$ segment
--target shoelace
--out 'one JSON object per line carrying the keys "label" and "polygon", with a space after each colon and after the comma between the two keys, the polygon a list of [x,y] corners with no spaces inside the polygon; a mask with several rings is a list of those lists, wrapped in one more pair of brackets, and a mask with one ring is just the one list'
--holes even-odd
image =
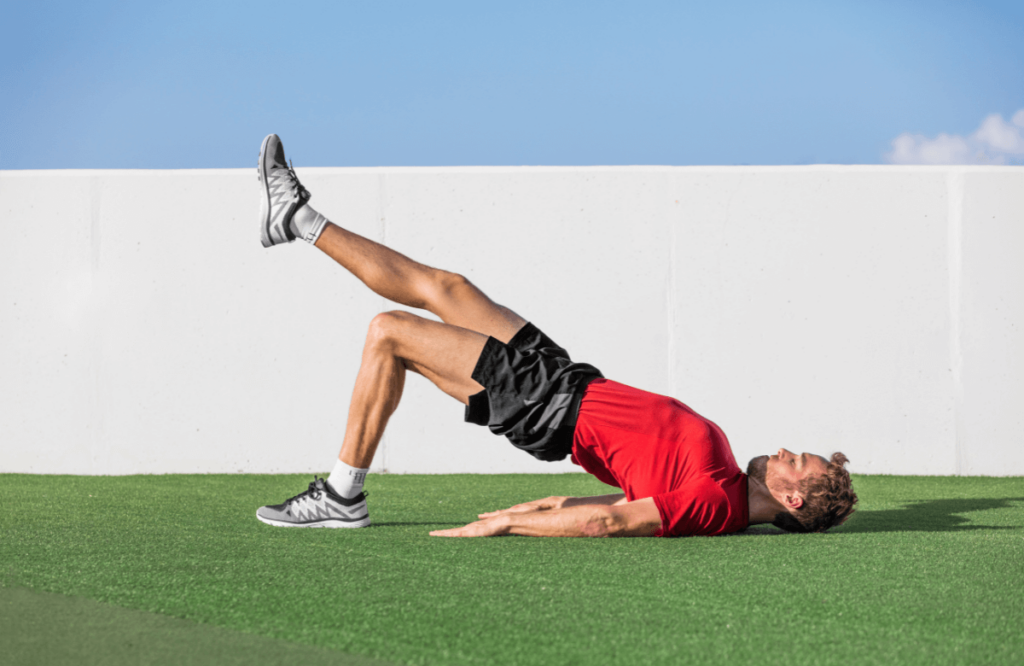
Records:
{"label": "shoelace", "polygon": [[[327,489],[326,482],[323,478],[314,477],[315,481],[310,483],[306,491],[286,500],[285,504],[289,505],[298,501],[307,496],[317,501]],[[369,492],[364,490],[362,493],[364,500],[368,497]]]}
{"label": "shoelace", "polygon": [[284,168],[287,172],[282,176],[289,179],[296,189],[298,193],[298,198],[305,200],[309,199],[311,195],[304,187],[299,180],[294,170],[293,163],[289,159],[289,164],[284,167],[276,167],[277,170]]}
{"label": "shoelace", "polygon": [[310,483],[307,490],[293,497],[286,500],[286,504],[291,504],[298,501],[308,495],[311,499],[317,500],[321,497],[324,487],[325,482],[322,478],[314,477],[315,481]]}

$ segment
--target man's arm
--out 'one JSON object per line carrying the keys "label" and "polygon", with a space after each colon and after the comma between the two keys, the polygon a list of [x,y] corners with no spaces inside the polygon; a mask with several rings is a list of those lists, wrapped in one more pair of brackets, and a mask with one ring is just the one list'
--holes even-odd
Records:
{"label": "man's arm", "polygon": [[587,504],[539,511],[517,512],[504,511],[462,527],[453,529],[433,531],[430,535],[456,537],[495,536],[511,534],[527,536],[578,537],[651,536],[661,527],[660,513],[651,497],[619,504]]}
{"label": "man's arm", "polygon": [[508,513],[524,513],[586,505],[619,505],[627,502],[624,492],[606,495],[586,497],[553,496],[517,505],[506,509],[478,514],[478,518],[482,519]]}
{"label": "man's arm", "polygon": [[625,493],[616,493],[599,496],[581,497],[567,497],[561,508],[574,506],[595,505],[624,505],[628,503]]}

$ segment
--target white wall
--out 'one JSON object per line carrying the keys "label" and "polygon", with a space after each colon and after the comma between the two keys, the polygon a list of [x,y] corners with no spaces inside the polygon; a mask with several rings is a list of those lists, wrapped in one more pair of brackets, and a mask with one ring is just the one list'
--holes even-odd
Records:
{"label": "white wall", "polygon": [[[579,359],[594,363],[610,378],[681,399],[726,429],[740,461],[778,448],[847,453],[857,473],[1024,475],[1024,299],[1024,167],[811,167],[684,167],[299,169],[316,207],[337,222],[427,263],[462,272],[495,298],[541,326]],[[339,447],[366,326],[375,313],[392,307],[305,243],[263,250],[258,240],[256,173],[250,169],[199,171],[0,171],[0,471],[41,473],[300,472],[328,470]],[[575,469],[568,463],[539,463],[479,427],[461,423],[462,406],[413,376],[374,465],[392,472],[560,472]]]}

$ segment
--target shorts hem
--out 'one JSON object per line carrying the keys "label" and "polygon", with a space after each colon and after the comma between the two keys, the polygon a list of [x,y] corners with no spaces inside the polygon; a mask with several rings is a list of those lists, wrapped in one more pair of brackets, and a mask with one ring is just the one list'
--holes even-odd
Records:
{"label": "shorts hem", "polygon": [[470,395],[465,409],[464,422],[487,426],[490,419],[490,406],[487,394],[488,386],[481,379],[486,372],[488,365],[496,352],[505,345],[495,338],[488,336],[488,337],[471,374],[471,379],[484,387],[480,392]]}
{"label": "shorts hem", "polygon": [[491,360],[497,351],[506,346],[494,337],[488,337],[471,374],[471,378],[486,389],[489,386],[480,380],[485,371],[487,365]]}
{"label": "shorts hem", "polygon": [[528,322],[518,330],[508,342],[507,346],[518,349],[520,348],[522,340],[540,332],[538,328],[530,322]]}

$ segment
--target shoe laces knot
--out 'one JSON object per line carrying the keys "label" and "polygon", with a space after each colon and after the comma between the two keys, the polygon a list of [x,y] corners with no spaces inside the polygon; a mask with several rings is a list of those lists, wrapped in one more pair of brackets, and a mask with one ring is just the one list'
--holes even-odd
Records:
{"label": "shoe laces knot", "polygon": [[312,197],[309,192],[304,187],[299,180],[294,170],[293,164],[290,159],[286,170],[286,174],[284,174],[293,185],[295,188],[297,193],[297,197],[302,200],[307,200]]}
{"label": "shoe laces knot", "polygon": [[316,500],[320,499],[325,488],[325,480],[319,477],[314,477],[315,481],[310,483],[306,491],[287,500],[286,504],[291,504],[297,502],[306,497]]}

